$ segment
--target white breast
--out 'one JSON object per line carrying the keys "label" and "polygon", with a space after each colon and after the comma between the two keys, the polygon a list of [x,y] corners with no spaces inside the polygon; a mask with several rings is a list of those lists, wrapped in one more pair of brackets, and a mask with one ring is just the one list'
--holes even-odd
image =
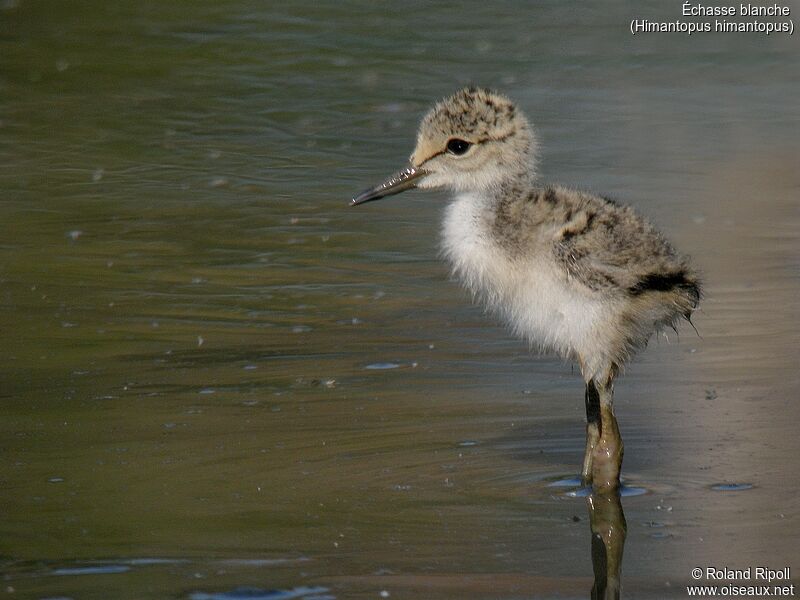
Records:
{"label": "white breast", "polygon": [[569,280],[567,272],[559,268],[553,257],[549,238],[553,233],[543,229],[541,246],[527,249],[523,257],[513,258],[497,243],[491,225],[494,219],[490,200],[471,194],[461,194],[447,207],[443,224],[442,239],[443,253],[451,264],[454,272],[469,290],[489,307],[500,314],[517,334],[540,348],[554,350],[566,358],[601,356],[602,352],[601,325],[609,314],[606,302],[581,286]]}

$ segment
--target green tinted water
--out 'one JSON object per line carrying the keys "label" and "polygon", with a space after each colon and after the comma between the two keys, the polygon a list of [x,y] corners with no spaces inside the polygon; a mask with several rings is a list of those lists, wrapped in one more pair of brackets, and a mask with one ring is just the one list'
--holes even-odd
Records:
{"label": "green tinted water", "polygon": [[[543,177],[601,191],[632,203],[660,224],[705,272],[708,295],[696,322],[701,338],[685,327],[679,343],[654,342],[617,385],[617,411],[626,445],[625,475],[651,493],[623,500],[628,526],[623,582],[633,596],[682,597],[695,565],[794,567],[798,532],[797,459],[798,251],[798,85],[796,36],[628,36],[630,18],[675,19],[678,9],[664,5],[569,9],[559,5],[428,3],[402,5],[227,2],[201,6],[192,3],[19,2],[0,7],[0,494],[0,571],[8,597],[159,598],[251,588],[295,590],[297,596],[458,598],[585,597],[592,583],[586,505],[545,484],[577,472],[583,449],[582,385],[575,369],[549,357],[535,358],[460,293],[435,255],[442,195],[414,193],[350,211],[349,197],[406,163],[419,118],[430,102],[470,81],[499,87],[519,101],[541,132]],[[753,483],[752,490],[724,493],[709,489],[717,483]]]}

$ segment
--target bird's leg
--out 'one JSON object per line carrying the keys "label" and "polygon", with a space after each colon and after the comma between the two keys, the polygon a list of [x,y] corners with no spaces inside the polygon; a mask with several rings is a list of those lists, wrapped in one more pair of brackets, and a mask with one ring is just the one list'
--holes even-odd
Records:
{"label": "bird's leg", "polygon": [[592,451],[592,484],[595,491],[604,491],[617,489],[619,485],[619,478],[623,456],[623,445],[616,419],[613,412],[613,387],[612,378],[608,377],[605,382],[597,386],[600,408],[600,436]]}
{"label": "bird's leg", "polygon": [[586,385],[585,396],[585,404],[587,421],[586,430],[586,445],[581,478],[583,485],[591,485],[592,480],[593,453],[600,436],[600,429],[601,425],[600,416],[600,400],[598,391],[593,380],[589,380]]}

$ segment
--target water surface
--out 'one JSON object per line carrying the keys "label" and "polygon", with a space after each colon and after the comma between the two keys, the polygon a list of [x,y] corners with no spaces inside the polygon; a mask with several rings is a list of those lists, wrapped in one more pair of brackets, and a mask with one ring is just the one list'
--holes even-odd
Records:
{"label": "water surface", "polygon": [[19,0],[0,4],[0,337],[0,572],[10,597],[133,598],[407,598],[586,597],[593,581],[586,502],[547,484],[576,474],[583,451],[583,390],[576,366],[532,355],[460,292],[437,257],[437,228],[445,196],[415,192],[351,210],[348,198],[406,163],[418,120],[430,102],[471,81],[500,88],[518,100],[540,132],[542,178],[603,192],[634,205],[660,225],[703,271],[707,295],[694,326],[654,342],[616,385],[617,413],[626,446],[624,476],[649,494],[623,498],[627,527],[622,588],[628,597],[684,597],[693,566],[795,568],[800,530],[796,425],[800,307],[797,38],[776,36],[629,36],[630,18],[673,19],[678,11],[662,3],[570,9],[558,3],[418,3],[388,8],[362,2],[273,4],[233,0],[216,4],[87,2],[76,5]]}

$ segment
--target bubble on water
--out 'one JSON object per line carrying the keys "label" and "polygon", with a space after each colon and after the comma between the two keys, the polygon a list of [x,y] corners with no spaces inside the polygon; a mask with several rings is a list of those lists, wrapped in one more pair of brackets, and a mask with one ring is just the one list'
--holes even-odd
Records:
{"label": "bubble on water", "polygon": [[373,363],[365,366],[365,369],[372,370],[380,370],[395,369],[400,367],[401,365],[397,363],[385,362],[379,363]]}
{"label": "bubble on water", "polygon": [[463,447],[469,447],[476,446],[480,443],[479,442],[474,440],[465,440],[458,443],[458,446]]}
{"label": "bubble on water", "polygon": [[215,392],[215,390],[211,388],[203,388],[205,389],[201,389],[198,393],[200,394],[207,395],[214,394]]}
{"label": "bubble on water", "polygon": [[60,483],[65,481],[63,477],[52,477],[48,479],[48,482],[53,483]]}
{"label": "bubble on water", "polygon": [[97,182],[98,182],[103,178],[104,174],[104,169],[100,168],[93,170],[92,177],[92,181],[96,183]]}
{"label": "bubble on water", "polygon": [[96,565],[73,567],[65,567],[56,569],[52,571],[53,575],[61,576],[78,575],[113,574],[127,572],[131,570],[131,566],[115,564],[110,564],[106,565]]}
{"label": "bubble on water", "polygon": [[747,483],[721,483],[710,486],[710,489],[714,491],[742,491],[751,489],[754,487],[753,484]]}
{"label": "bubble on water", "polygon": [[292,332],[295,333],[304,333],[312,331],[312,329],[310,326],[302,325],[298,325],[293,327],[292,328]]}
{"label": "bubble on water", "polygon": [[216,177],[209,182],[209,186],[213,188],[217,188],[226,186],[229,184],[229,180],[224,177]]}
{"label": "bubble on water", "polygon": [[322,587],[303,587],[281,590],[265,590],[257,588],[247,587],[242,587],[236,588],[228,592],[194,592],[189,595],[190,600],[291,600],[296,599],[311,600],[312,595],[315,600],[329,600],[335,597],[327,595],[323,596],[329,589]]}

